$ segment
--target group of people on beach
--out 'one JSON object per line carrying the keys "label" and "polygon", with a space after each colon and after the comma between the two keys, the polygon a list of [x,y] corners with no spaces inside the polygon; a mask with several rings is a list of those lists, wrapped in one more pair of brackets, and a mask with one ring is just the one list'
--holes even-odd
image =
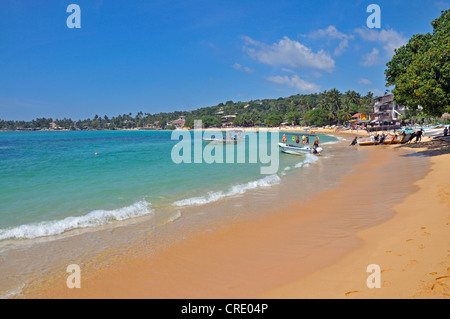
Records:
{"label": "group of people on beach", "polygon": [[410,136],[409,141],[408,139],[407,143],[413,142],[412,141],[415,137],[416,139],[415,141],[416,143],[421,141],[423,134],[423,129],[420,130],[416,132],[413,132]]}
{"label": "group of people on beach", "polygon": [[[422,139],[423,133],[423,129],[418,130],[420,131],[415,131],[410,135],[408,141],[407,139],[406,143],[410,143],[411,142],[415,139],[415,143],[420,142]],[[381,137],[378,133],[374,136],[374,140],[376,144],[383,144],[385,139],[386,139],[386,135],[382,132]],[[349,146],[353,146],[357,145],[357,137],[355,137]],[[448,136],[445,134],[448,134],[448,130],[446,127],[444,130],[444,136]],[[406,132],[403,131],[401,135],[404,137],[406,136]],[[394,133],[395,137],[397,137],[396,133],[395,135]]]}

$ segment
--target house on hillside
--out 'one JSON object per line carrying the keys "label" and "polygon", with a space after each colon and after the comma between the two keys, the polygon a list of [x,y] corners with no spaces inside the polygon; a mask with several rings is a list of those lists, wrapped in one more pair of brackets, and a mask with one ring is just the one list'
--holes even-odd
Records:
{"label": "house on hillside", "polygon": [[166,126],[174,126],[178,129],[182,129],[184,127],[185,123],[185,116],[180,116],[177,120],[169,122],[166,123]]}
{"label": "house on hillside", "polygon": [[230,115],[222,116],[222,127],[232,127],[233,125],[233,123],[237,115],[237,114],[233,115]]}

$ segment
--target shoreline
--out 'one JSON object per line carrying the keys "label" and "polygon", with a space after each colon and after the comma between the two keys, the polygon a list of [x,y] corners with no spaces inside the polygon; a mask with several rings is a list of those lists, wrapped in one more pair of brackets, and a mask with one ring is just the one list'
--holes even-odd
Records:
{"label": "shoreline", "polygon": [[[63,286],[52,292],[30,292],[29,297],[42,298],[185,298],[342,298],[349,297],[376,298],[380,295],[370,296],[360,292],[368,274],[362,269],[356,283],[354,266],[345,259],[359,252],[359,256],[364,256],[377,247],[377,239],[363,237],[344,224],[337,234],[328,234],[340,244],[335,245],[319,243],[317,249],[301,251],[292,243],[293,238],[301,242],[306,238],[297,237],[295,226],[302,226],[306,233],[309,226],[320,231],[316,219],[321,216],[325,218],[330,214],[316,203],[325,201],[337,191],[341,195],[336,198],[343,207],[347,207],[345,200],[351,199],[348,188],[356,192],[361,186],[360,175],[367,170],[373,179],[379,172],[380,166],[390,164],[395,158],[384,160],[384,156],[397,151],[390,147],[383,150],[368,149],[372,156],[378,156],[376,160],[369,160],[344,178],[344,183],[331,191],[323,191],[308,205],[317,213],[312,217],[298,216],[295,204],[291,205],[287,212],[277,212],[267,218],[251,223],[240,222],[234,225],[226,225],[211,233],[201,234],[160,252],[150,260],[145,258],[124,258],[105,275],[97,272],[90,275],[85,288],[78,291],[69,291]],[[397,208],[400,203],[396,203],[394,218],[391,214],[375,226],[371,226],[360,233],[378,230],[378,234],[386,232],[386,227],[392,220],[401,219],[406,214],[398,214]],[[358,288],[345,288],[339,280],[348,269],[352,269],[353,278],[348,280],[351,284],[359,284]],[[439,283],[445,298],[446,288],[442,272],[432,271],[442,275]],[[323,272],[331,272],[339,277],[322,280]],[[304,263],[304,257],[318,253],[316,260]],[[397,293],[387,298],[402,298],[406,296]],[[106,277],[117,279],[113,284],[105,281]],[[321,290],[325,284],[328,290],[334,285],[334,290],[326,292]],[[363,210],[365,204],[354,205]],[[419,185],[419,191],[414,191],[415,196],[422,191]],[[447,163],[449,159],[447,155],[443,162]],[[263,283],[257,281],[261,278],[265,278]],[[175,285],[168,289],[167,283]],[[383,268],[384,273],[392,270]],[[420,248],[422,252],[431,250]],[[424,179],[430,178],[429,172]],[[342,233],[343,228],[349,232]],[[374,208],[365,208],[369,211]]]}

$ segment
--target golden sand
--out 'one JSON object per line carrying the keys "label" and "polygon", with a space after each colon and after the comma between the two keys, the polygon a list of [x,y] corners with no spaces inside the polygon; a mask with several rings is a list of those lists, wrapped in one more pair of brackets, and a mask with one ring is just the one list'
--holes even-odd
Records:
{"label": "golden sand", "polygon": [[[365,162],[357,166],[332,189],[322,191],[305,203],[293,202],[286,207],[260,220],[223,225],[215,231],[194,235],[166,249],[161,250],[150,256],[122,256],[106,270],[83,269],[82,289],[68,289],[65,284],[65,274],[51,278],[23,293],[26,298],[448,298],[450,294],[450,247],[449,243],[450,211],[450,154],[431,157],[431,168],[424,178],[410,185],[414,191],[393,207],[396,216],[376,226],[358,230],[358,213],[367,214],[381,206],[386,191],[395,192],[395,187],[414,182],[407,175],[415,167],[401,167],[399,160],[403,153],[389,147],[374,147],[363,150],[369,154]],[[367,283],[369,264],[380,265],[381,288],[368,288]],[[322,232],[323,242],[307,242],[311,232]],[[339,218],[330,219],[331,214],[340,214],[348,220],[355,218],[354,223],[339,224]],[[307,215],[298,213],[305,210],[311,213]],[[392,176],[400,177],[396,181]]]}
{"label": "golden sand", "polygon": [[[400,204],[393,207],[397,214],[390,220],[382,224],[360,232],[357,236],[365,242],[362,247],[354,251],[338,262],[303,279],[275,289],[262,295],[267,298],[450,298],[450,172],[449,168],[450,160],[450,154],[431,158],[432,166],[431,170],[424,179],[416,182],[420,190],[409,196]],[[378,264],[381,269],[381,288],[368,288],[366,281],[370,274],[366,271],[369,263]]]}

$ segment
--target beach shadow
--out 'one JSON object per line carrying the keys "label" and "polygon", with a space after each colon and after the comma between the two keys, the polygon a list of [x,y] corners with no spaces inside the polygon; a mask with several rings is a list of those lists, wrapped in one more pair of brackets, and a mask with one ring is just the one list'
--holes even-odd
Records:
{"label": "beach shadow", "polygon": [[398,146],[398,148],[415,149],[423,149],[406,156],[436,156],[450,153],[450,141],[430,140],[430,141],[415,143],[405,144]]}

